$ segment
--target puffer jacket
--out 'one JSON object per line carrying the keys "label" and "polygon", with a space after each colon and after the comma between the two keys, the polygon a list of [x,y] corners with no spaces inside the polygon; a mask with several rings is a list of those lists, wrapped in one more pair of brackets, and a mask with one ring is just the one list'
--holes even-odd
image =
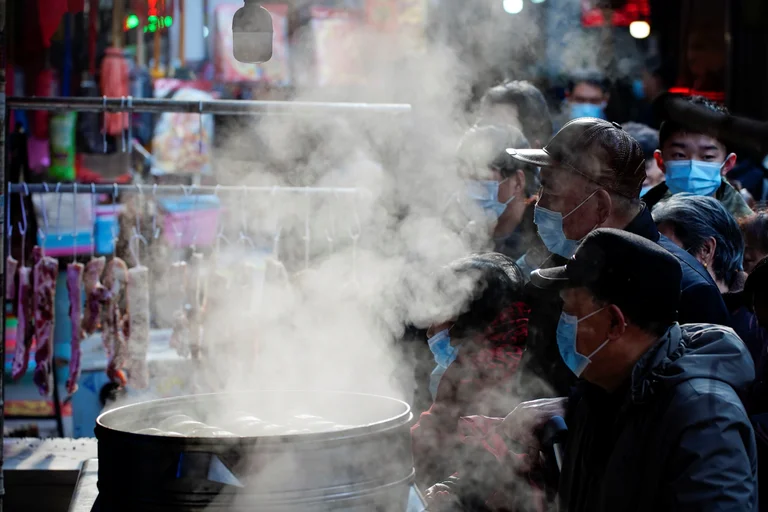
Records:
{"label": "puffer jacket", "polygon": [[560,512],[645,511],[664,512],[757,511],[757,463],[754,431],[737,393],[754,379],[754,367],[746,347],[730,328],[705,324],[680,325],[675,324],[637,363],[625,387],[610,394],[586,382],[580,383],[570,401],[566,421],[569,431],[559,489]]}

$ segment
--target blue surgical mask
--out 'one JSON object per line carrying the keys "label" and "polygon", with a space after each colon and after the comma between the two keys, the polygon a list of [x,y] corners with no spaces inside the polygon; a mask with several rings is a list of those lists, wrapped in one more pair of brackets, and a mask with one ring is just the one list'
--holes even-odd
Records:
{"label": "blue surgical mask", "polygon": [[458,347],[451,346],[451,341],[449,333],[449,329],[445,329],[428,338],[428,344],[430,349],[434,356],[434,359],[437,364],[446,368],[455,360],[458,354]]}
{"label": "blue surgical mask", "polygon": [[504,212],[511,201],[515,199],[515,196],[511,196],[507,201],[502,203],[498,200],[500,184],[507,180],[500,182],[489,180],[483,180],[481,181],[473,181],[468,183],[468,196],[480,206],[493,220],[497,220]]}
{"label": "blue surgical mask", "polygon": [[666,182],[669,189],[672,194],[687,192],[695,195],[706,196],[713,196],[722,183],[721,170],[725,163],[707,162],[696,160],[678,160],[676,161],[668,161],[664,163],[666,170]]}
{"label": "blue surgical mask", "polygon": [[642,186],[640,193],[640,197],[642,197],[648,193],[653,187],[653,186],[648,185],[646,186]]}
{"label": "blue surgical mask", "polygon": [[570,103],[570,119],[575,119],[585,117],[589,117],[601,119],[605,119],[605,104],[577,103]]}
{"label": "blue surgical mask", "polygon": [[536,205],[534,211],[534,222],[537,227],[539,235],[545,245],[550,252],[561,256],[565,258],[570,258],[578,247],[579,241],[571,240],[567,239],[563,229],[563,221],[577,210],[598,192],[595,191],[566,215],[564,216],[558,212],[552,211]]}
{"label": "blue surgical mask", "polygon": [[602,311],[606,308],[602,308],[579,319],[572,315],[562,312],[560,318],[557,328],[556,335],[557,342],[560,354],[563,360],[570,370],[579,378],[587,366],[591,363],[591,359],[610,341],[607,339],[589,355],[585,356],[579,353],[576,347],[578,324]]}
{"label": "blue surgical mask", "polygon": [[428,344],[431,351],[437,364],[430,377],[429,390],[434,400],[442,376],[450,365],[456,359],[459,349],[451,345],[451,341],[449,333],[450,329],[445,329],[428,338]]}

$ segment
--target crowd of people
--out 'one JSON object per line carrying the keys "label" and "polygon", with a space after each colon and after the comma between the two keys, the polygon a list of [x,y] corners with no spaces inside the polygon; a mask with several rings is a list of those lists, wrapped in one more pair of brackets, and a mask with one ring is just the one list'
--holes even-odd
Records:
{"label": "crowd of people", "polygon": [[[554,133],[555,120],[542,93],[529,82],[512,81],[491,88],[482,99],[478,121],[463,137],[456,155],[467,186],[453,198],[447,215],[475,251],[441,271],[444,278],[472,278],[475,292],[451,318],[435,318],[422,336],[430,350],[427,371],[416,375],[427,401],[412,431],[416,476],[433,510],[454,511],[682,511],[768,510],[768,496],[758,501],[758,488],[768,489],[766,472],[758,473],[758,465],[768,463],[768,210],[730,174],[739,164],[736,152],[715,129],[662,118],[658,131],[640,123],[619,124],[604,119],[609,90],[602,78],[581,74],[568,86],[568,120]],[[727,108],[700,97],[689,97],[689,107],[728,117]]]}

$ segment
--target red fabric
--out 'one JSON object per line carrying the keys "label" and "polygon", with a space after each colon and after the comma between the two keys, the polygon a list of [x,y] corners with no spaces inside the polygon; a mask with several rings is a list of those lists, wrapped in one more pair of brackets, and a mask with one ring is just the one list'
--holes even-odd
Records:
{"label": "red fabric", "polygon": [[528,317],[531,309],[524,303],[518,302],[505,309],[477,340],[465,342],[461,347],[457,358],[444,373],[439,383],[434,403],[427,412],[423,413],[418,422],[411,430],[415,462],[419,478],[428,481],[437,481],[456,470],[451,459],[465,439],[458,431],[461,417],[473,415],[502,416],[511,410],[516,382],[516,374],[523,352],[528,333]]}
{"label": "red fabric", "polygon": [[61,22],[61,18],[68,12],[72,13],[81,12],[84,7],[84,0],[26,0],[18,3],[22,5],[22,12],[23,26],[21,31],[23,35],[23,41],[21,45],[28,57],[32,54],[36,54],[50,47],[50,40],[57,30]]}
{"label": "red fabric", "polygon": [[84,9],[84,0],[37,0],[37,20],[39,24],[43,47],[47,48],[50,47],[50,40],[57,30],[61,22],[62,16],[68,12],[73,13],[82,12]]}
{"label": "red fabric", "polygon": [[62,16],[67,12],[68,8],[67,0],[37,0],[38,19],[43,46],[46,48],[50,47],[50,42],[51,38],[55,33],[61,21]]}

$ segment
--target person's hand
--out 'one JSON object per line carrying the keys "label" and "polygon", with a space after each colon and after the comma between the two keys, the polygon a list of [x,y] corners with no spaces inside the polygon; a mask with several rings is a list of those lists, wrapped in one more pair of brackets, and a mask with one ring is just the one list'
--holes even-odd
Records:
{"label": "person's hand", "polygon": [[426,491],[424,496],[427,503],[428,510],[438,512],[448,512],[454,510],[458,503],[458,501],[455,496],[451,493],[451,489],[448,485],[442,484],[435,484]]}
{"label": "person's hand", "polygon": [[539,450],[539,442],[536,435],[536,430],[542,426],[550,419],[555,416],[564,416],[567,402],[566,397],[535,400],[521,403],[511,412],[506,416],[501,425],[500,432],[513,441],[535,450]]}

